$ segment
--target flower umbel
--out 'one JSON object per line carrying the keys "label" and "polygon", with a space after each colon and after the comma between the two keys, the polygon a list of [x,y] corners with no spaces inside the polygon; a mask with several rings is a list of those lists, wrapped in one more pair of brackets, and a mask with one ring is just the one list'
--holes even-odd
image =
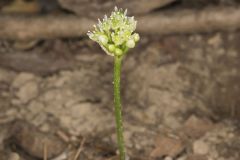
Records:
{"label": "flower umbel", "polygon": [[137,41],[138,42],[140,38],[140,37],[138,33],[134,33],[134,32],[136,28],[137,21],[134,20],[134,17],[128,17],[127,14],[127,10],[124,11],[115,7],[114,11],[111,14],[109,18],[105,15],[103,20],[97,20],[100,22],[96,25],[94,25],[94,31],[90,32],[89,30],[87,34],[89,38],[97,42],[101,47],[108,55],[115,56],[121,56],[125,54],[128,50],[130,48],[134,48]]}

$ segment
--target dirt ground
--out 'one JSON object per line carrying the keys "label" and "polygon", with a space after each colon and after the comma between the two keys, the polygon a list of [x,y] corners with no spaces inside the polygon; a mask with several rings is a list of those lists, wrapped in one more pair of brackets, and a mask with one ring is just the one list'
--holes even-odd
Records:
{"label": "dirt ground", "polygon": [[[124,136],[128,160],[240,160],[240,97],[240,31],[228,32],[199,33],[189,34],[169,34],[164,36],[145,34],[140,33],[141,39],[136,48],[131,50],[124,59],[121,80],[121,84],[124,125]],[[33,39],[25,41],[0,39],[0,160],[117,160],[118,156],[116,138],[113,99],[113,58],[105,54],[96,43],[92,42],[86,35],[73,38]],[[28,16],[45,15],[68,15],[85,16],[86,10],[93,9],[91,17],[98,16],[114,3],[110,0],[94,0],[90,2],[83,0],[56,0],[52,1],[40,0],[14,1],[0,1],[0,15],[20,11]],[[177,11],[183,9],[194,9],[198,11],[208,6],[233,7],[239,5],[239,0],[166,0],[161,7],[150,5],[144,6],[145,0],[135,8],[136,0],[129,5],[134,14],[147,15],[150,11],[154,13],[167,10]],[[126,5],[128,1],[117,0],[113,2]],[[98,4],[104,6],[99,8]],[[154,5],[157,2],[151,1]]]}
{"label": "dirt ground", "polygon": [[[239,81],[240,34],[236,32],[231,33],[221,33],[166,36],[161,38],[142,35],[141,43],[125,57],[122,75],[122,88],[125,137],[128,156],[134,160],[236,160],[240,159],[239,101],[240,86]],[[113,59],[102,52],[97,45],[84,38],[75,40],[50,40],[39,43],[29,50],[23,52],[28,54],[37,53],[44,57],[54,57],[56,61],[64,59],[68,62],[75,59],[74,67],[60,70],[56,72],[44,74],[35,72],[19,67],[24,71],[17,71],[1,67],[0,72],[0,123],[1,127],[0,134],[0,156],[2,160],[31,160],[44,159],[44,150],[48,151],[47,158],[51,160],[113,160],[117,157],[115,126],[113,109],[112,82]],[[13,42],[2,41],[1,52],[15,52],[21,50],[15,47]]]}

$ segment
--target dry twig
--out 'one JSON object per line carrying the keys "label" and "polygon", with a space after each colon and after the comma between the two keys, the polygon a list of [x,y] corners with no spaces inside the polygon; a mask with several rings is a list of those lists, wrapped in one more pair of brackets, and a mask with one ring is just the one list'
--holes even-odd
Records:
{"label": "dry twig", "polygon": [[[203,10],[186,10],[172,11],[168,13],[159,13],[144,15],[146,16],[137,17],[138,21],[138,30],[142,33],[163,35],[177,33],[209,32],[216,31],[232,31],[240,28],[240,7],[226,7],[224,8],[210,8]],[[47,39],[63,37],[77,37],[85,35],[87,31],[91,28],[95,20],[73,16],[68,16],[64,16],[28,17],[18,17],[4,16],[0,17],[0,39],[12,39],[14,40],[19,39],[23,40],[30,39]]]}
{"label": "dry twig", "polygon": [[75,155],[73,160],[77,160],[79,156],[83,149],[83,146],[85,142],[85,138],[83,138],[81,142],[80,146],[76,154],[77,155]]}
{"label": "dry twig", "polygon": [[60,130],[59,130],[55,133],[66,143],[68,143],[70,138],[67,136],[67,134]]}
{"label": "dry twig", "polygon": [[48,150],[47,146],[48,148],[47,143],[44,143],[44,149],[43,154],[44,160],[47,160],[48,156]]}

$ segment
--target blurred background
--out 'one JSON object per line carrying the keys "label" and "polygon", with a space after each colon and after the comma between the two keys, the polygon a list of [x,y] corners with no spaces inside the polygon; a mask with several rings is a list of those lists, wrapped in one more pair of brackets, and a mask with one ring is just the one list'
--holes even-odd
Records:
{"label": "blurred background", "polygon": [[125,137],[127,152],[131,160],[240,160],[240,154],[240,57],[240,0],[234,0],[0,0],[0,160],[117,160],[117,151],[113,102],[112,76],[113,70],[113,58],[105,54],[98,45],[89,39],[86,34],[88,30],[93,30],[92,25],[105,15],[109,15],[115,6],[128,10],[128,16],[134,16],[138,22],[137,30],[142,38],[136,48],[132,49],[124,59],[121,80]]}

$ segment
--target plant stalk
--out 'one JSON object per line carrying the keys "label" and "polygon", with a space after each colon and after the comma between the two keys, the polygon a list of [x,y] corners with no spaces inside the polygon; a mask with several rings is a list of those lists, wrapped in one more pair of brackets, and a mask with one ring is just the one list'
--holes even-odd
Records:
{"label": "plant stalk", "polygon": [[114,56],[114,97],[115,115],[116,124],[118,147],[120,156],[120,160],[125,160],[125,148],[123,135],[123,131],[122,114],[121,100],[120,91],[120,84],[121,68],[122,56]]}

